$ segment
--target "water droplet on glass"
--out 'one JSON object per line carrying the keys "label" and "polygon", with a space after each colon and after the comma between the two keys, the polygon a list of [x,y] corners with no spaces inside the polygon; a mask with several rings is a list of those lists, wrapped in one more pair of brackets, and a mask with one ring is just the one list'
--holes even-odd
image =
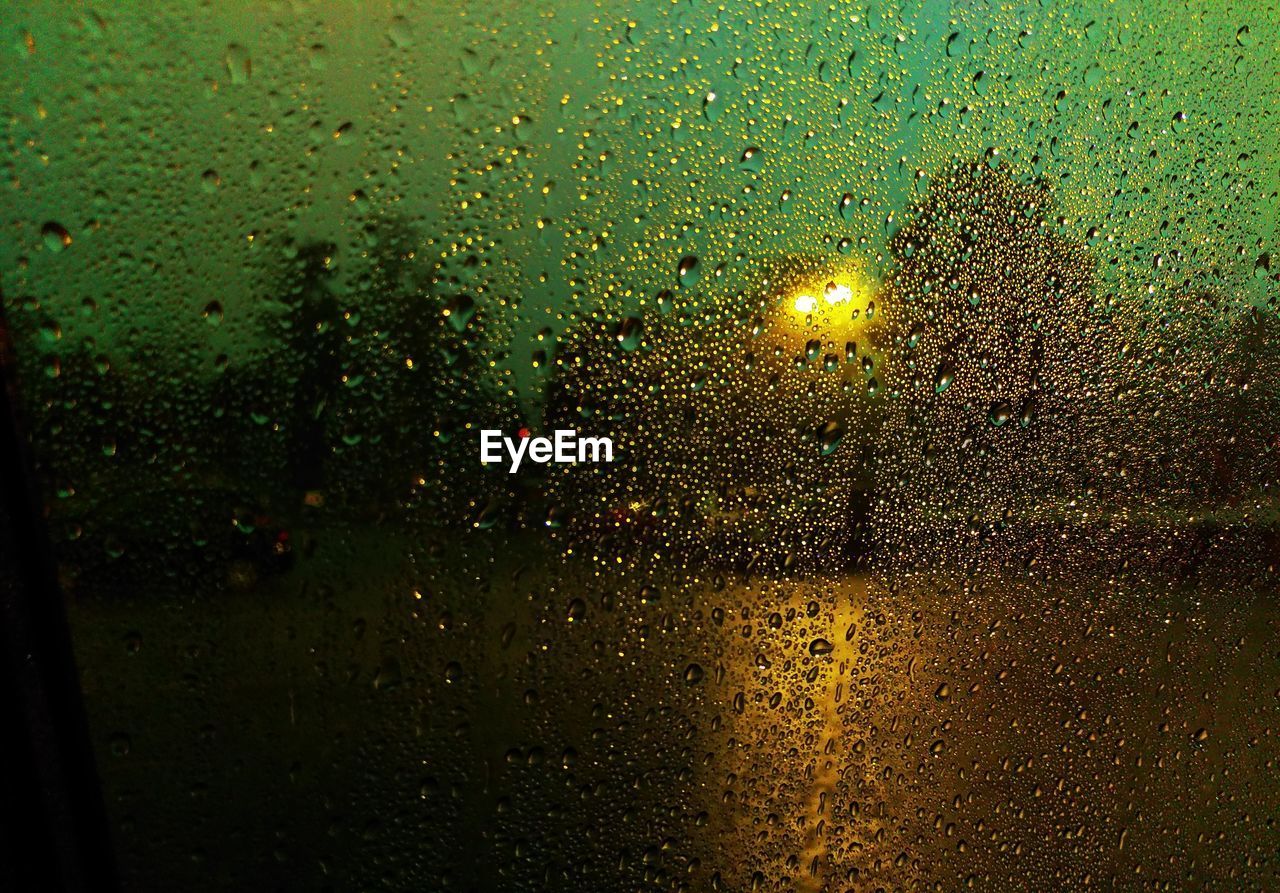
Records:
{"label": "water droplet on glass", "polygon": [[757,147],[752,146],[745,149],[740,157],[739,168],[744,171],[752,173],[759,173],[762,168],[764,156],[763,150]]}
{"label": "water droplet on glass", "polygon": [[678,265],[678,282],[683,287],[689,287],[693,285],[698,281],[700,274],[700,263],[696,256],[689,255],[682,258]]}
{"label": "water droplet on glass", "polygon": [[59,252],[72,245],[72,238],[68,231],[59,223],[50,221],[44,224],[42,228],[42,234],[45,246],[51,251]]}
{"label": "water droplet on glass", "polygon": [[819,429],[818,435],[820,446],[820,455],[828,456],[835,452],[844,436],[845,432],[844,428],[837,421],[829,421]]}
{"label": "water droplet on glass", "polygon": [[935,387],[936,393],[941,394],[951,387],[955,379],[955,370],[953,365],[947,361],[943,361],[937,368],[935,376]]}
{"label": "water droplet on glass", "polygon": [[405,16],[398,15],[393,18],[388,31],[388,36],[393,45],[400,50],[413,46],[413,33],[411,24]]}
{"label": "water droplet on glass", "polygon": [[227,47],[224,58],[225,66],[232,83],[239,85],[247,83],[252,75],[252,63],[248,50],[240,44],[232,43]]}
{"label": "water droplet on glass", "polygon": [[824,638],[814,638],[809,645],[809,651],[811,655],[818,656],[828,655],[833,652],[834,648],[833,644],[828,640]]}
{"label": "water droplet on glass", "polygon": [[638,317],[630,316],[622,320],[617,329],[615,337],[624,351],[634,351],[640,346],[644,330],[642,321]]}

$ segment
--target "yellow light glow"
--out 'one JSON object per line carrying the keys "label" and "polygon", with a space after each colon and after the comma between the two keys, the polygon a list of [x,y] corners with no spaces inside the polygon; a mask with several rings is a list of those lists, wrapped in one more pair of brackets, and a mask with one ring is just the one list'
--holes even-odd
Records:
{"label": "yellow light glow", "polygon": [[[817,287],[809,287],[795,293],[783,306],[791,308],[796,322],[809,322],[825,325],[834,325],[842,329],[855,324],[859,327],[866,321],[862,319],[865,305],[871,298],[870,288],[860,281],[837,281],[833,280]],[[822,300],[817,299],[816,294],[822,294]]]}
{"label": "yellow light glow", "polygon": [[851,289],[848,285],[831,282],[827,286],[824,292],[824,296],[827,303],[833,305],[846,302],[852,299],[853,293]]}
{"label": "yellow light glow", "polygon": [[777,325],[771,329],[776,337],[785,341],[802,334],[807,340],[818,334],[834,339],[859,340],[879,325],[879,319],[869,312],[874,305],[876,286],[860,269],[851,267],[840,270],[832,270],[822,277],[800,282],[781,294],[775,317]]}

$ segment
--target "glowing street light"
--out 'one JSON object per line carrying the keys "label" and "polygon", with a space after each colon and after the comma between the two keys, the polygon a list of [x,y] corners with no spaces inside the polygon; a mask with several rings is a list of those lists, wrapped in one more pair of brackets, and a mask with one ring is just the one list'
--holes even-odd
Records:
{"label": "glowing street light", "polygon": [[857,305],[860,299],[870,301],[873,289],[869,283],[855,275],[830,280],[820,287],[802,287],[785,299],[782,306],[791,310],[793,314],[793,323],[800,323],[806,330],[811,326],[817,326],[843,335],[866,326],[870,315]]}
{"label": "glowing street light", "polygon": [[825,299],[828,304],[833,305],[844,303],[851,300],[853,296],[852,290],[848,285],[829,282],[826,287],[824,294]]}

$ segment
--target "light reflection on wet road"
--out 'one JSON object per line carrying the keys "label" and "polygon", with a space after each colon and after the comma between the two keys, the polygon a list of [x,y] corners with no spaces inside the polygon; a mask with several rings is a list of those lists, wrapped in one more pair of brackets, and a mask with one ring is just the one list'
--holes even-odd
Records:
{"label": "light reflection on wet road", "polygon": [[[865,577],[730,581],[723,586],[664,586],[653,603],[640,604],[634,579],[595,578],[587,564],[555,563],[538,544],[477,540],[449,557],[455,580],[403,560],[408,547],[381,534],[352,554],[381,555],[377,572],[353,571],[340,548],[256,589],[164,604],[85,602],[73,614],[88,704],[114,820],[129,864],[185,877],[193,891],[229,884],[227,844],[258,853],[260,878],[335,878],[327,852],[338,844],[368,854],[336,877],[355,886],[381,871],[395,889],[418,889],[445,864],[459,889],[539,889],[556,876],[564,888],[627,889],[686,876],[699,889],[718,875],[721,889],[857,890],[974,887],[1007,890],[1103,881],[1125,890],[1150,882],[1229,889],[1240,878],[1267,878],[1280,790],[1274,780],[1280,611],[1265,597],[1099,582],[1059,592],[1023,579],[957,588],[923,583],[894,592]],[[704,671],[695,685],[684,676],[693,661]],[[252,816],[225,804],[259,802]]]}

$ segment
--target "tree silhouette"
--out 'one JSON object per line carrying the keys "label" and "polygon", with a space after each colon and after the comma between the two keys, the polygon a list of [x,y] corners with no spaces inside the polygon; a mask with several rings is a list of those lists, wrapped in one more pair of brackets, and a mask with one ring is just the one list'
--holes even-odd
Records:
{"label": "tree silhouette", "polygon": [[979,162],[957,167],[937,181],[910,221],[892,239],[890,248],[895,267],[885,283],[885,310],[894,334],[894,385],[901,397],[892,403],[884,439],[891,444],[877,482],[877,528],[902,554],[928,552],[913,546],[950,543],[966,549],[971,537],[986,538],[1015,518],[1026,521],[1084,491],[1106,458],[1090,448],[1111,418],[1101,391],[1119,352],[1115,332],[1095,306],[1091,262],[1085,250],[1056,231],[1050,194],[1042,184],[1018,182],[1006,171]]}

